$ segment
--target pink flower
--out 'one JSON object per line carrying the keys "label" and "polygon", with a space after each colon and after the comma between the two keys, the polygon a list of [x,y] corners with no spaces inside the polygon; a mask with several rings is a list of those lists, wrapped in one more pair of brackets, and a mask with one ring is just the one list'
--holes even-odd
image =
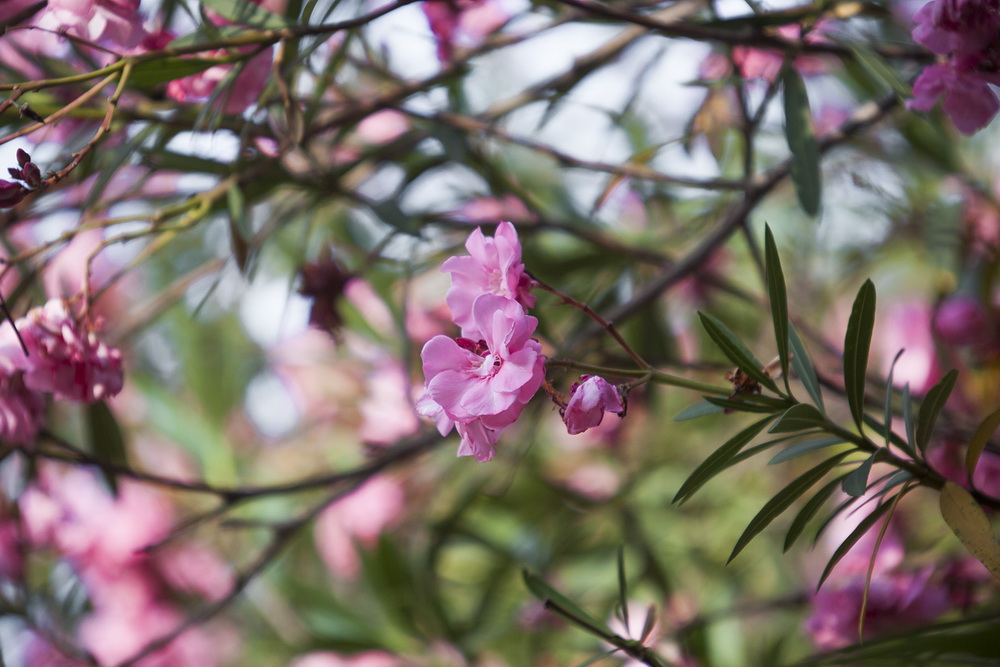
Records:
{"label": "pink flower", "polygon": [[355,579],[360,569],[360,561],[354,540],[371,547],[377,540],[380,534],[399,518],[405,507],[405,495],[401,485],[389,477],[375,476],[351,493],[333,504],[320,515],[316,522],[315,539],[317,550],[331,572],[345,579]]}
{"label": "pink flower", "polygon": [[1000,25],[1000,3],[996,0],[933,0],[923,6],[914,14],[913,19],[917,24],[912,32],[913,39],[939,55],[949,55],[953,53],[970,54],[988,48],[995,39]]}
{"label": "pink flower", "polygon": [[290,663],[288,667],[400,667],[404,664],[400,659],[381,651],[369,651],[348,655],[326,651],[316,651],[297,657]]}
{"label": "pink flower", "polygon": [[28,445],[34,442],[44,422],[45,412],[45,400],[44,395],[25,386],[22,374],[17,373],[10,375],[0,374],[0,440],[11,444]]}
{"label": "pink flower", "polygon": [[[214,103],[226,114],[240,114],[256,102],[267,81],[271,74],[271,52],[265,50],[246,61],[234,78],[232,74],[235,65],[222,64],[211,67],[203,72],[168,82],[166,91],[169,98],[183,102],[197,102],[209,99],[222,86],[226,86],[215,99]],[[207,59],[230,56],[229,52],[224,49],[213,52],[199,54]]]}
{"label": "pink flower", "polygon": [[988,84],[1000,85],[1000,74],[992,74],[964,67],[952,60],[944,64],[934,65],[925,68],[913,85],[914,98],[907,103],[909,108],[925,111],[932,109],[940,97],[944,97],[943,108],[957,128],[965,134],[970,135],[987,125],[1000,109],[1000,103]]}
{"label": "pink flower", "polygon": [[0,522],[0,578],[9,579],[19,579],[23,575],[22,538],[21,530],[18,521],[8,518],[2,518]]}
{"label": "pink flower", "polygon": [[537,299],[530,293],[533,281],[524,271],[524,266],[521,262],[522,251],[515,228],[510,222],[502,222],[497,226],[494,238],[485,237],[479,227],[471,233],[466,243],[470,256],[451,257],[443,263],[441,271],[452,274],[452,285],[445,298],[452,311],[453,320],[462,328],[462,336],[477,340],[482,334],[475,324],[473,314],[473,304],[481,294],[497,295],[517,302],[526,309],[532,307]]}
{"label": "pink flower", "polygon": [[619,390],[600,376],[582,375],[579,383],[574,383],[570,392],[570,398],[565,408],[560,412],[570,435],[576,435],[601,424],[605,412],[617,413],[620,417],[626,411]]}
{"label": "pink flower", "polygon": [[419,413],[434,420],[439,432],[443,436],[451,432],[455,427],[461,439],[457,456],[474,456],[478,462],[484,462],[492,460],[495,455],[495,446],[502,429],[492,429],[485,426],[480,419],[474,419],[467,423],[457,423],[445,414],[443,408],[435,402],[429,393],[425,393],[417,402],[417,409]]}
{"label": "pink flower", "polygon": [[99,340],[94,332],[86,329],[69,315],[64,301],[55,299],[31,311],[16,323],[29,355],[20,359],[17,364],[24,373],[24,383],[29,389],[53,393],[59,398],[76,401],[91,402],[115,396],[122,390],[123,382],[120,351]]}
{"label": "pink flower", "polygon": [[437,55],[442,64],[452,61],[455,45],[472,46],[478,44],[487,35],[502,27],[510,17],[497,0],[431,0],[421,5],[437,44]]}
{"label": "pink flower", "polygon": [[934,318],[934,328],[942,342],[951,345],[969,345],[983,340],[988,328],[987,316],[982,303],[973,296],[966,294],[954,294],[944,299],[938,306]]}
{"label": "pink flower", "polygon": [[37,25],[59,32],[65,32],[120,51],[127,51],[139,45],[146,35],[139,12],[140,0],[49,0],[47,7],[37,18]]}
{"label": "pink flower", "polygon": [[477,343],[465,338],[455,340],[442,335],[436,336],[426,343],[421,353],[428,392],[431,397],[453,421],[467,424],[478,418],[486,428],[501,429],[516,420],[525,405],[538,390],[544,376],[544,359],[539,342],[530,338],[537,325],[537,319],[525,314],[519,303],[491,294],[482,294],[473,305],[473,328],[482,333],[483,339]]}
{"label": "pink flower", "polygon": [[[919,572],[900,572],[881,575],[872,579],[865,613],[864,632],[866,638],[928,623],[947,610],[949,602],[947,588],[929,582],[931,570],[925,569]],[[813,642],[820,649],[834,649],[856,643],[858,639],[858,626],[865,584],[865,574],[851,576],[842,584],[824,587],[814,598],[814,610],[804,626]]]}

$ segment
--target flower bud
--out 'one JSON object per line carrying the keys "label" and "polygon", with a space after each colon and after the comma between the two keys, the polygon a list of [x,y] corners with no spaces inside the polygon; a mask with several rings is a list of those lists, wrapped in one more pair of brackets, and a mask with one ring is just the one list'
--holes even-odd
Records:
{"label": "flower bud", "polygon": [[31,161],[31,157],[27,152],[22,149],[18,149],[16,153],[16,158],[18,162],[19,166],[23,167]]}
{"label": "flower bud", "polygon": [[29,191],[19,184],[0,179],[0,208],[10,208],[20,203],[29,192]]}
{"label": "flower bud", "polygon": [[618,388],[599,376],[583,375],[580,383],[575,383],[571,389],[570,398],[565,408],[560,412],[570,435],[576,435],[601,424],[605,412],[616,413],[620,416],[624,415],[625,407]]}

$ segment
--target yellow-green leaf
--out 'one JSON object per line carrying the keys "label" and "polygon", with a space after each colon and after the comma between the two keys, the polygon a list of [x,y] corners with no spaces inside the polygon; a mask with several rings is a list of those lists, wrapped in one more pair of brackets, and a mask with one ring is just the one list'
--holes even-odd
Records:
{"label": "yellow-green leaf", "polygon": [[945,483],[940,496],[940,507],[943,518],[958,538],[970,553],[987,567],[994,576],[1000,579],[1000,545],[992,531],[988,517],[970,493],[960,486],[950,481]]}
{"label": "yellow-green leaf", "polygon": [[993,434],[1000,425],[1000,408],[986,417],[976,430],[970,441],[967,452],[965,464],[969,480],[971,481],[980,457]]}

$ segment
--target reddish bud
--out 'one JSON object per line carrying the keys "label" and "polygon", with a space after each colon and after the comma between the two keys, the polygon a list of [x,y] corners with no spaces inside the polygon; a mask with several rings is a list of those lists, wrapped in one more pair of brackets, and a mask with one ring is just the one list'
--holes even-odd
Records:
{"label": "reddish bud", "polygon": [[23,167],[31,161],[31,157],[27,152],[22,149],[18,149],[16,155],[19,166]]}
{"label": "reddish bud", "polygon": [[29,191],[19,184],[0,179],[0,208],[10,208],[20,203],[29,192]]}
{"label": "reddish bud", "polygon": [[939,304],[934,319],[934,328],[943,343],[955,345],[969,345],[981,340],[987,325],[987,320],[985,310],[981,302],[972,296],[959,294],[947,297]]}

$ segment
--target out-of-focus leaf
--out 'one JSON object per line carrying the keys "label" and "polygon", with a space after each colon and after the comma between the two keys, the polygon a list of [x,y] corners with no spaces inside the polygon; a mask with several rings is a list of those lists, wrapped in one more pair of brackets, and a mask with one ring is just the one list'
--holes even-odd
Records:
{"label": "out-of-focus leaf", "polygon": [[239,183],[234,181],[227,191],[227,205],[229,216],[229,227],[231,243],[236,261],[241,271],[245,274],[249,248],[248,242],[252,236],[251,222],[247,212],[245,197]]}
{"label": "out-of-focus leaf", "polygon": [[904,425],[907,440],[909,444],[911,453],[916,450],[915,422],[912,413],[912,403],[910,387],[909,383],[905,383],[902,394],[902,401]]}
{"label": "out-of-focus leaf", "polygon": [[651,603],[647,609],[646,615],[639,640],[641,642],[645,642],[655,626],[657,615],[657,610],[656,605]]}
{"label": "out-of-focus leaf", "polygon": [[980,457],[986,446],[994,433],[1000,425],[1000,408],[986,417],[983,421],[977,428],[970,441],[966,455],[965,465],[968,477],[971,482]]}
{"label": "out-of-focus leaf", "polygon": [[403,233],[414,236],[419,234],[419,226],[416,219],[404,213],[398,204],[394,200],[389,199],[379,202],[375,202],[370,205],[372,212],[383,222],[389,226]]}
{"label": "out-of-focus leaf", "polygon": [[945,521],[954,533],[970,553],[987,567],[996,578],[1000,579],[1000,544],[992,531],[989,519],[972,495],[962,487],[950,481],[946,481],[940,495],[940,510]]}
{"label": "out-of-focus leaf", "polygon": [[895,70],[884,61],[880,55],[856,40],[844,40],[843,44],[852,51],[856,59],[873,78],[886,84],[899,96],[905,98],[913,96],[910,88],[897,74]]}
{"label": "out-of-focus leaf", "polygon": [[875,319],[876,295],[874,284],[869,278],[861,287],[855,300],[848,324],[844,348],[843,362],[845,391],[853,418],[859,429],[862,429],[867,365]]}
{"label": "out-of-focus leaf", "polygon": [[398,627],[409,632],[414,632],[417,626],[414,620],[420,613],[414,580],[410,564],[405,555],[398,547],[391,536],[385,534],[380,537],[377,547],[373,550],[362,553],[365,581],[378,598],[385,613]]}
{"label": "out-of-focus leaf", "polygon": [[128,84],[138,88],[147,89],[202,72],[220,63],[209,59],[195,58],[169,57],[140,63],[132,69]]}
{"label": "out-of-focus leaf", "polygon": [[919,408],[916,426],[916,446],[921,452],[925,451],[938,418],[957,380],[958,370],[952,369],[939,382],[928,391]]}
{"label": "out-of-focus leaf", "polygon": [[769,461],[768,465],[773,465],[787,461],[821,449],[844,443],[844,439],[834,436],[830,436],[811,440],[807,440],[797,443],[778,453]]}
{"label": "out-of-focus leaf", "polygon": [[786,391],[790,394],[788,379],[789,353],[789,324],[786,286],[775,241],[769,226],[765,226],[765,266],[766,278],[777,350],[780,363]]}
{"label": "out-of-focus leaf", "polygon": [[770,433],[778,433],[793,432],[817,428],[823,428],[828,426],[827,420],[814,406],[807,404],[797,404],[785,411],[769,429]]}
{"label": "out-of-focus leaf", "polygon": [[[114,415],[103,400],[87,404],[84,409],[87,429],[87,437],[90,450],[98,460],[120,467],[128,467],[128,461],[126,444],[120,427]],[[117,479],[114,473],[106,470],[101,471],[112,493],[117,496]]]}
{"label": "out-of-focus leaf", "polygon": [[901,356],[905,352],[901,348],[895,356],[890,366],[890,369],[888,374],[884,407],[884,437],[887,448],[891,441],[892,404],[893,384],[893,377],[895,366]]}
{"label": "out-of-focus leaf", "polygon": [[743,343],[727,326],[710,314],[699,312],[698,315],[704,328],[710,337],[725,355],[744,372],[763,386],[775,392],[780,393],[775,383],[763,370],[763,366]]}
{"label": "out-of-focus leaf", "polygon": [[619,592],[619,603],[625,628],[630,628],[629,617],[627,591],[627,582],[624,557],[624,546],[620,544],[617,555],[617,568]]}
{"label": "out-of-focus leaf", "polygon": [[841,475],[828,482],[805,503],[795,517],[790,525],[784,541],[783,551],[787,552],[802,533],[809,522],[818,512],[842,482],[846,475]]}
{"label": "out-of-focus leaf", "polygon": [[742,448],[757,436],[774,417],[768,416],[750,425],[736,434],[714,452],[694,470],[681,487],[673,499],[672,503],[683,502],[708,481],[731,464],[732,460]]}
{"label": "out-of-focus leaf", "polygon": [[678,422],[696,419],[701,417],[724,412],[724,408],[709,402],[701,402],[688,407],[674,417],[673,421]]}
{"label": "out-of-focus leaf", "polygon": [[893,499],[884,499],[871,513],[862,520],[854,530],[834,552],[824,570],[817,585],[817,591],[829,576],[836,565],[882,516],[888,512],[894,505]]}
{"label": "out-of-focus leaf", "polygon": [[737,542],[726,563],[731,563],[749,542],[774,520],[788,509],[792,503],[804,494],[838,464],[848,454],[846,452],[834,456],[821,463],[798,477],[780,491],[769,501],[765,505],[751,521]]}
{"label": "out-of-focus leaf", "polygon": [[217,13],[227,20],[244,25],[265,29],[281,29],[290,25],[283,17],[247,0],[202,0],[203,6]]}
{"label": "out-of-focus leaf", "polygon": [[804,211],[813,217],[818,213],[821,200],[821,181],[820,156],[813,128],[812,117],[805,85],[801,76],[793,66],[787,65],[783,70],[785,125],[786,138],[791,154],[791,177],[800,203]]}
{"label": "out-of-focus leaf", "polygon": [[824,408],[822,394],[813,363],[794,326],[790,322],[789,327],[789,335],[790,351],[792,356],[791,363],[793,369],[817,408],[822,412]]}
{"label": "out-of-focus leaf", "polygon": [[537,598],[545,603],[547,607],[551,604],[571,615],[573,619],[582,623],[582,627],[598,634],[604,638],[616,638],[615,633],[602,621],[595,618],[570,599],[552,587],[539,577],[524,569],[523,576],[526,586]]}
{"label": "out-of-focus leaf", "polygon": [[239,26],[213,26],[211,35],[206,34],[204,30],[196,31],[175,39],[168,44],[168,48],[182,48],[191,46],[210,41],[231,39],[245,33],[246,29]]}
{"label": "out-of-focus leaf", "polygon": [[705,400],[709,403],[729,411],[764,414],[772,414],[783,409],[784,406],[771,406],[747,400],[740,400],[744,397],[740,396],[729,399],[712,396],[705,396]]}
{"label": "out-of-focus leaf", "polygon": [[869,476],[876,454],[872,454],[845,478],[842,486],[843,492],[850,496],[859,497],[864,495],[867,489]]}
{"label": "out-of-focus leaf", "polygon": [[189,155],[185,155],[164,150],[160,150],[154,154],[150,154],[146,159],[155,169],[174,170],[183,172],[206,173],[222,176],[232,171],[231,164]]}

